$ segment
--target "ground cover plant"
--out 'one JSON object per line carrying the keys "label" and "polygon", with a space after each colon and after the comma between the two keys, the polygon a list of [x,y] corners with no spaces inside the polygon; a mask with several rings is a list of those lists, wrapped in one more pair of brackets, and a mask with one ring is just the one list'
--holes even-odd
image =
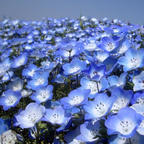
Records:
{"label": "ground cover plant", "polygon": [[37,21],[12,20],[6,19],[0,22],[0,144],[78,144],[139,144],[143,144],[144,140],[144,26],[136,25],[129,23],[125,23],[119,20],[115,19],[111,21],[106,18],[99,20],[95,18],[87,18],[83,16],[78,19],[63,18],[61,19],[54,19],[50,18]]}

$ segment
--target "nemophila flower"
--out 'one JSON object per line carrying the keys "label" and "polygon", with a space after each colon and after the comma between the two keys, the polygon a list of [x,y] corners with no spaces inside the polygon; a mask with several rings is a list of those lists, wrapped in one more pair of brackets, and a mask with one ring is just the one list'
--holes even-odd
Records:
{"label": "nemophila flower", "polygon": [[94,51],[100,48],[97,47],[96,39],[94,38],[90,38],[87,40],[86,41],[84,44],[84,50],[91,51],[89,52]]}
{"label": "nemophila flower", "polygon": [[117,113],[120,109],[126,107],[130,102],[133,95],[133,92],[130,90],[127,91],[122,89],[123,88],[117,87],[115,89],[114,87],[111,91],[111,96],[114,97],[115,97],[115,102],[114,102],[112,107],[111,110],[113,113]]}
{"label": "nemophila flower", "polygon": [[93,98],[95,94],[102,90],[106,90],[104,89],[108,88],[108,83],[106,79],[104,78],[102,78],[99,82],[93,81],[87,78],[88,77],[83,77],[82,79],[81,77],[80,83],[82,88],[85,89],[89,89],[90,91],[89,97],[92,98]]}
{"label": "nemophila flower", "polygon": [[131,108],[127,107],[120,109],[116,116],[115,115],[109,116],[107,120],[105,121],[105,125],[108,129],[108,133],[109,135],[114,134],[120,134],[125,137],[129,138],[133,136],[135,134],[136,130],[136,129],[139,125],[141,123],[142,119],[139,114],[135,113],[137,112]]}
{"label": "nemophila flower", "polygon": [[107,94],[103,93],[98,93],[100,94],[96,94],[95,97],[94,101],[88,101],[84,106],[84,110],[85,110],[87,114],[85,115],[85,119],[95,119],[100,118],[106,115],[110,110],[115,100],[116,99],[112,97],[108,97]]}
{"label": "nemophila flower", "polygon": [[60,74],[59,73],[53,81],[57,83],[64,83],[65,79],[66,78],[62,75]]}
{"label": "nemophila flower", "polygon": [[64,73],[66,75],[71,75],[69,74],[74,75],[81,73],[80,72],[86,69],[86,64],[87,66],[86,62],[83,61],[78,59],[79,58],[75,58],[69,63],[67,63],[63,65]]}
{"label": "nemophila flower", "polygon": [[22,74],[24,76],[30,78],[32,78],[37,70],[38,70],[37,66],[33,64],[29,64],[27,68],[23,69]]}
{"label": "nemophila flower", "polygon": [[43,68],[51,71],[52,69],[56,67],[57,63],[56,62],[52,62],[48,60],[41,62],[41,68]]}
{"label": "nemophila flower", "polygon": [[144,104],[134,104],[130,107],[132,108],[139,114],[143,116],[142,119],[143,119],[139,126],[138,125],[137,131],[140,135],[144,135]]}
{"label": "nemophila flower", "polygon": [[108,52],[110,52],[114,50],[116,47],[117,49],[118,43],[115,41],[110,37],[103,37],[101,41],[101,44],[99,46],[100,48]]}
{"label": "nemophila flower", "polygon": [[110,56],[103,61],[103,65],[105,65],[106,69],[105,74],[108,75],[112,72],[117,65],[117,59],[115,57],[111,56]]}
{"label": "nemophila flower", "polygon": [[64,125],[66,125],[68,123],[69,119],[69,117],[67,117],[64,109],[60,106],[56,106],[56,107],[48,109],[46,109],[46,112],[43,119],[45,121],[47,121],[53,124]]}
{"label": "nemophila flower", "polygon": [[6,110],[10,109],[11,107],[15,107],[19,102],[21,98],[21,93],[17,91],[17,92],[11,90],[7,90],[7,92],[6,90],[0,98],[0,105],[3,106],[3,109]]}
{"label": "nemophila flower", "polygon": [[11,81],[8,86],[8,88],[14,91],[21,91],[23,89],[23,85],[24,83],[22,79],[21,81],[21,79],[17,77],[12,80]]}
{"label": "nemophila flower", "polygon": [[65,97],[60,100],[61,102],[64,106],[65,107],[69,107],[78,106],[83,104],[87,102],[89,93],[90,93],[90,90],[82,89],[83,88],[78,88],[76,89],[71,91],[68,95],[68,97]]}
{"label": "nemophila flower", "polygon": [[129,48],[130,50],[131,45],[129,40],[125,39],[127,40],[123,41],[123,43],[121,45],[118,49],[118,53],[121,54],[125,53]]}
{"label": "nemophila flower", "polygon": [[16,144],[14,143],[18,142],[17,135],[14,131],[10,130],[9,130],[5,132],[1,135],[0,136],[0,140],[1,144]]}
{"label": "nemophila flower", "polygon": [[109,86],[110,85],[111,87],[114,86],[120,87],[118,86],[123,87],[125,86],[127,73],[123,73],[119,76],[121,77],[119,77],[115,75],[110,76],[106,79],[108,79]]}
{"label": "nemophila flower", "polygon": [[80,125],[80,135],[76,137],[76,139],[81,141],[84,142],[94,142],[95,140],[95,142],[99,139],[100,133],[99,134],[100,126],[100,122],[98,121],[93,124],[90,122],[85,122],[84,124]]}
{"label": "nemophila flower", "polygon": [[17,68],[26,64],[28,59],[28,54],[26,53],[24,53],[14,59],[13,64],[12,62],[12,67],[15,68]]}
{"label": "nemophila flower", "polygon": [[131,104],[144,104],[144,92],[137,92],[137,94],[136,92],[131,100]]}
{"label": "nemophila flower", "polygon": [[93,63],[91,63],[88,69],[89,70],[83,71],[87,74],[85,75],[89,75],[87,76],[89,77],[93,80],[99,81],[104,75],[105,73],[105,66],[104,65],[98,66]]}
{"label": "nemophila flower", "polygon": [[3,76],[6,72],[7,71],[11,68],[11,60],[10,62],[9,58],[6,59],[0,63],[0,76]]}
{"label": "nemophila flower", "polygon": [[144,49],[140,49],[136,50],[137,49],[130,48],[125,54],[125,56],[123,56],[118,59],[118,63],[121,65],[123,65],[123,69],[125,72],[138,68],[142,67],[144,64],[143,62],[144,58]]}
{"label": "nemophila flower", "polygon": [[33,93],[33,96],[32,94],[31,99],[36,101],[37,103],[41,103],[46,101],[52,99],[53,93],[52,94],[53,86],[51,85],[46,86],[48,87],[44,87],[37,89],[35,93]]}
{"label": "nemophila flower", "polygon": [[143,90],[144,88],[144,72],[142,71],[139,75],[135,76],[134,76],[132,81],[134,85],[133,90],[136,91]]}
{"label": "nemophila flower", "polygon": [[27,84],[27,88],[34,90],[38,90],[36,89],[40,88],[44,86],[47,86],[48,84],[48,82],[49,72],[45,71],[37,71],[32,78],[32,80],[29,80]]}
{"label": "nemophila flower", "polygon": [[96,54],[96,58],[99,62],[103,62],[105,60],[109,57],[109,53],[105,51],[98,51]]}
{"label": "nemophila flower", "polygon": [[6,82],[10,80],[14,74],[14,72],[13,71],[9,71],[3,75],[2,80],[4,82]]}
{"label": "nemophila flower", "polygon": [[43,116],[45,112],[45,107],[36,103],[31,103],[29,104],[28,104],[26,108],[24,108],[26,109],[20,112],[20,113],[15,116],[16,120],[16,121],[15,125],[18,126],[20,126],[22,128],[30,128],[34,127],[35,124],[39,121],[40,121]]}

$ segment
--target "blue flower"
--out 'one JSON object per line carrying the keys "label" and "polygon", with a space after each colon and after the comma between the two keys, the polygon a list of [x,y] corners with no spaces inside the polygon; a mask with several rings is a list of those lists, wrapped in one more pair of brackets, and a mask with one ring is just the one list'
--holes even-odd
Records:
{"label": "blue flower", "polygon": [[123,89],[120,87],[116,87],[112,89],[111,90],[111,96],[114,97],[115,97],[115,102],[114,102],[112,107],[111,110],[114,114],[115,113],[117,112],[122,108],[126,107],[130,102],[133,95],[132,91],[131,90],[127,91]]}
{"label": "blue flower", "polygon": [[11,60],[10,62],[9,58],[6,59],[0,63],[0,77],[4,75],[6,72],[7,71],[11,68]]}
{"label": "blue flower", "polygon": [[36,103],[32,103],[28,104],[26,108],[24,108],[26,109],[20,112],[20,113],[15,116],[17,122],[15,124],[16,126],[20,126],[22,128],[30,128],[34,127],[35,124],[39,121],[40,121],[43,116],[45,112],[45,107]]}
{"label": "blue flower", "polygon": [[21,98],[21,93],[17,91],[17,92],[10,90],[6,90],[8,91],[5,91],[3,96],[0,97],[0,105],[2,105],[4,110],[8,110],[9,108],[14,107],[18,104]]}
{"label": "blue flower", "polygon": [[63,65],[64,73],[66,75],[71,75],[69,74],[74,75],[81,73],[80,72],[86,69],[86,62],[82,61],[77,58],[75,58],[69,63],[67,63]]}
{"label": "blue flower", "polygon": [[103,65],[97,66],[96,64],[92,63],[91,63],[88,69],[88,70],[85,71],[85,72],[88,76],[89,77],[93,80],[99,81],[104,75],[105,73],[105,66]]}
{"label": "blue flower", "polygon": [[142,116],[142,121],[138,127],[136,131],[141,135],[144,135],[144,105],[142,104],[140,104],[136,103],[138,104],[134,104],[130,107],[132,108],[139,114]]}
{"label": "blue flower", "polygon": [[108,52],[110,52],[114,50],[116,47],[117,49],[118,43],[115,41],[110,37],[103,37],[101,41],[101,44],[99,46],[100,48]]}
{"label": "blue flower", "polygon": [[28,60],[28,54],[26,53],[24,53],[14,59],[13,64],[12,62],[12,66],[13,68],[17,68],[26,64]]}
{"label": "blue flower", "polygon": [[118,50],[118,53],[121,54],[125,53],[129,48],[130,50],[131,45],[129,40],[126,39],[121,45]]}
{"label": "blue flower", "polygon": [[14,74],[14,72],[13,71],[9,71],[3,75],[2,80],[4,82],[6,82],[10,80]]}
{"label": "blue flower", "polygon": [[24,76],[28,78],[32,78],[38,69],[36,65],[32,64],[29,64],[27,68],[23,69],[22,74]]}
{"label": "blue flower", "polygon": [[124,87],[126,83],[126,79],[127,73],[123,73],[119,76],[121,77],[115,76],[117,75],[112,75],[107,78],[108,80],[109,85],[112,87],[113,86],[115,86],[120,87],[118,86],[123,87]]}
{"label": "blue flower", "polygon": [[47,86],[48,84],[48,82],[49,72],[45,71],[37,71],[32,78],[32,80],[29,80],[27,84],[27,88],[34,90],[38,90],[36,89],[40,88],[44,86]]}
{"label": "blue flower", "polygon": [[74,90],[73,90],[69,93],[68,97],[65,97],[60,100],[61,102],[64,106],[65,107],[69,107],[78,106],[83,104],[87,102],[89,93],[90,93],[90,90],[82,89],[83,88],[78,88]]}
{"label": "blue flower", "polygon": [[137,94],[136,92],[131,100],[131,104],[136,104],[134,103],[140,104],[144,104],[144,92],[140,93],[141,92],[137,92]]}
{"label": "blue flower", "polygon": [[133,136],[135,134],[136,130],[136,129],[139,125],[140,124],[142,119],[141,118],[136,112],[132,108],[126,107],[119,110],[119,112],[115,115],[109,116],[107,120],[105,121],[105,125],[108,129],[108,134],[120,134],[125,137],[129,138]]}
{"label": "blue flower", "polygon": [[100,80],[99,82],[91,80],[86,77],[82,77],[84,78],[81,78],[80,83],[83,89],[89,89],[90,91],[89,97],[91,98],[95,97],[93,96],[99,92],[99,91],[104,90],[107,88],[108,88],[108,83],[105,77]]}
{"label": "blue flower", "polygon": [[136,91],[143,90],[144,88],[144,74],[143,70],[140,74],[132,78],[134,79],[132,81],[134,84],[133,90]]}
{"label": "blue flower", "polygon": [[53,86],[51,85],[46,86],[48,87],[43,87],[39,89],[38,88],[34,94],[33,92],[33,96],[32,94],[31,99],[36,101],[38,103],[46,102],[47,100],[51,100],[53,95],[52,90],[53,90]]}
{"label": "blue flower", "polygon": [[41,62],[41,68],[46,69],[50,71],[52,71],[52,69],[56,67],[57,63],[56,62],[52,62],[48,60]]}
{"label": "blue flower", "polygon": [[118,61],[119,64],[122,65],[123,65],[123,70],[126,72],[134,69],[139,68],[143,66],[144,66],[143,59],[144,61],[144,49],[140,49],[136,50],[137,49],[130,48],[125,54],[125,56],[120,57]]}
{"label": "blue flower", "polygon": [[95,142],[99,139],[100,133],[99,134],[100,127],[100,123],[101,122],[97,121],[93,124],[92,122],[85,122],[84,124],[80,125],[80,135],[75,138],[78,140],[84,142]]}
{"label": "blue flower", "polygon": [[95,58],[96,56],[96,58],[99,62],[103,62],[105,60],[109,57],[109,53],[105,51],[98,51],[96,54]]}
{"label": "blue flower", "polygon": [[96,51],[97,49],[101,49],[97,47],[96,39],[94,38],[89,38],[84,44],[84,50],[92,52],[90,51]]}
{"label": "blue flower", "polygon": [[68,123],[69,119],[70,118],[66,116],[65,111],[61,106],[57,106],[55,107],[50,109],[46,109],[46,112],[43,119],[45,121],[47,121],[53,124],[64,125],[66,125]]}
{"label": "blue flower", "polygon": [[84,109],[86,112],[87,113],[85,117],[87,119],[95,119],[100,118],[104,116],[110,111],[113,104],[115,100],[116,99],[112,97],[108,97],[107,94],[103,93],[98,93],[100,94],[96,94],[95,97],[94,101],[89,101],[84,105]]}

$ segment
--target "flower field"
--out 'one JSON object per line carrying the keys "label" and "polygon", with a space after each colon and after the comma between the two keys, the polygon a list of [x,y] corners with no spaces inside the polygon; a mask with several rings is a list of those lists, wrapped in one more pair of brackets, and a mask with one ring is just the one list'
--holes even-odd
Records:
{"label": "flower field", "polygon": [[109,20],[106,18],[99,20],[95,18],[88,18],[83,16],[77,19],[64,18],[58,19],[50,18],[39,21],[12,20],[6,19],[0,22],[0,144],[144,144],[144,26],[136,25],[129,23],[125,23],[117,19]]}

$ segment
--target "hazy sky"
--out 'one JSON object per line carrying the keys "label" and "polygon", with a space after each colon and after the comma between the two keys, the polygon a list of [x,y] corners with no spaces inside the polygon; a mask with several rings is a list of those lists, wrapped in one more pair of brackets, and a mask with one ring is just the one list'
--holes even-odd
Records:
{"label": "hazy sky", "polygon": [[42,17],[53,17],[57,18],[62,17],[73,17],[75,18],[81,16],[79,15],[83,15],[91,17],[95,17],[99,19],[106,17],[110,19],[117,18],[121,20],[128,21],[135,24],[144,24],[144,0],[0,0],[0,18],[1,20],[4,16],[8,18],[16,19],[16,18],[20,19],[33,20],[42,19]]}

